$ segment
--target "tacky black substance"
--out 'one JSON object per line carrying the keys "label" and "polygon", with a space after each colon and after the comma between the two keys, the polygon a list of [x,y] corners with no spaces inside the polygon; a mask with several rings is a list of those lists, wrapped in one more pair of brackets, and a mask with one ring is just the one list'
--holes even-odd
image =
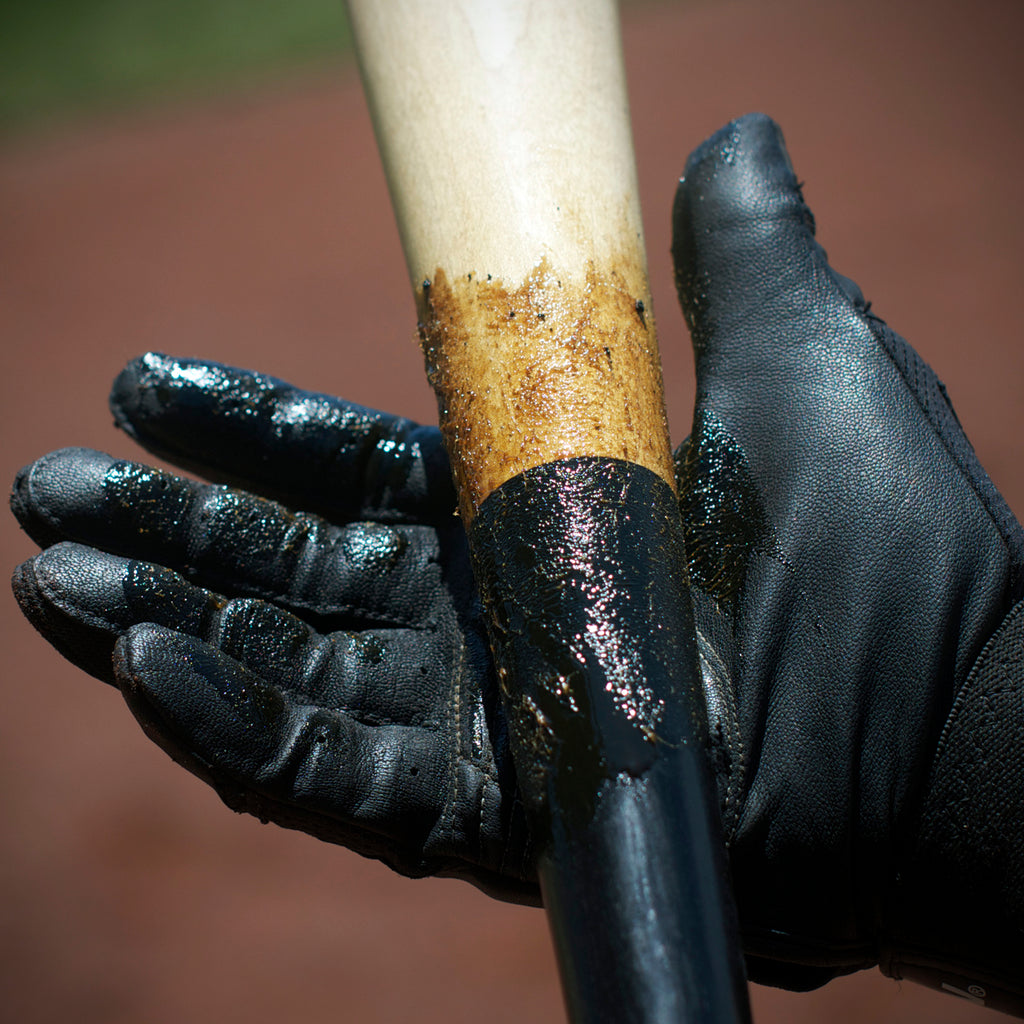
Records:
{"label": "tacky black substance", "polygon": [[586,817],[593,813],[592,799],[605,781],[611,783],[621,772],[638,779],[648,771],[662,748],[703,739],[703,723],[682,710],[694,700],[682,691],[696,683],[693,630],[685,594],[686,558],[675,495],[659,476],[631,463],[593,458],[545,464],[510,480],[485,500],[471,527],[471,544],[514,742],[534,753],[533,763],[519,773],[527,807],[541,807],[552,796]]}
{"label": "tacky black substance", "polygon": [[750,554],[769,534],[766,516],[743,451],[717,418],[708,409],[699,409],[680,470],[680,506],[685,525],[691,582],[730,608],[742,590]]}
{"label": "tacky black substance", "polygon": [[621,1007],[638,1007],[642,1022],[745,1021],[749,1014],[715,797],[706,762],[704,718],[688,592],[683,530],[675,495],[662,478],[635,464],[599,458],[581,458],[538,466],[505,483],[484,501],[470,528],[470,539],[508,719],[519,784],[539,853],[538,869],[573,1021],[625,1020]]}
{"label": "tacky black substance", "polygon": [[110,401],[117,424],[150,451],[208,479],[253,489],[293,507],[347,521],[370,518],[383,522],[425,517],[445,521],[455,503],[447,461],[437,429],[298,388],[276,378],[210,362],[149,353],[130,363],[116,379]]}

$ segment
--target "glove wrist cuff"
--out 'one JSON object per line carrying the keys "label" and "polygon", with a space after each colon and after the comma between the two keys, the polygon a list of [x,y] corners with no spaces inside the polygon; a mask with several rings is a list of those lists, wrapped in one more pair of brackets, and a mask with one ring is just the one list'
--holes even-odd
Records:
{"label": "glove wrist cuff", "polygon": [[882,957],[881,970],[895,978],[909,978],[1018,1016],[1024,1016],[1024,690],[1024,600],[1013,607],[978,658],[953,705],[937,749],[912,844],[894,888],[889,949]]}

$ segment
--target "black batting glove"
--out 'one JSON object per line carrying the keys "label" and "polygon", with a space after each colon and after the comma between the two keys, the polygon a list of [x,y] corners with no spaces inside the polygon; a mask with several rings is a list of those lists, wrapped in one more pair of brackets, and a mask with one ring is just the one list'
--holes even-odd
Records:
{"label": "black batting glove", "polygon": [[[829,269],[775,125],[753,116],[728,126],[692,156],[674,210],[677,282],[696,350],[698,395],[693,434],[677,457],[715,766],[748,960],[754,980],[802,989],[872,964],[1021,1013],[1024,708],[1016,603],[1021,597],[1024,541],[1018,525],[977,462],[934,373],[868,309],[855,285]],[[246,490],[209,487],[80,449],[53,453],[20,474],[12,503],[25,528],[48,550],[18,569],[14,586],[27,615],[59,650],[93,674],[117,683],[148,734],[234,806],[379,858],[404,873],[458,875],[505,899],[536,902],[530,852],[445,457],[436,431],[216,364],[148,355],[123,371],[111,398],[117,420],[145,447],[181,466]]]}
{"label": "black batting glove", "polygon": [[830,269],[776,125],[761,115],[729,124],[692,155],[675,201],[673,254],[679,293],[696,352],[697,397],[693,433],[676,457],[693,595],[723,814],[751,977],[802,988],[876,962],[895,977],[913,977],[1024,1015],[1024,605],[1024,533],[973,454],[940,381],[909,345],[870,310],[857,285]]}
{"label": "black batting glove", "polygon": [[382,860],[406,876],[461,876],[503,900],[540,902],[463,529],[439,432],[242,370],[150,354],[127,366],[116,382],[110,401],[118,423],[147,448],[210,479],[237,481],[249,490],[204,484],[81,448],[53,452],[22,471],[14,486],[11,506],[27,531],[46,551],[16,569],[13,588],[27,617],[61,653],[96,677],[117,685],[145,731],[176,760],[213,786],[228,805]]}

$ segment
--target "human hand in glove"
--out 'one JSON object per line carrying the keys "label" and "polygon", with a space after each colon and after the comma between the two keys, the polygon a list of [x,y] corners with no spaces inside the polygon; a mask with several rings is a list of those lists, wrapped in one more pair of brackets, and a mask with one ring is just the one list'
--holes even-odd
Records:
{"label": "human hand in glove", "polygon": [[[800,989],[878,962],[891,974],[944,984],[1024,1014],[1024,688],[1018,603],[1024,589],[1024,534],[978,463],[933,372],[868,309],[855,285],[829,269],[775,125],[756,115],[729,125],[691,156],[674,209],[676,281],[695,345],[698,395],[692,436],[676,456],[716,774],[748,962],[753,979]],[[438,432],[242,371],[151,354],[126,368],[111,398],[118,422],[151,452],[245,491],[202,485],[82,449],[54,453],[22,471],[12,505],[28,532],[47,550],[17,570],[14,588],[28,617],[71,661],[119,686],[147,733],[234,806],[380,858],[403,873],[458,875],[505,899],[537,901],[531,858],[462,531]]]}

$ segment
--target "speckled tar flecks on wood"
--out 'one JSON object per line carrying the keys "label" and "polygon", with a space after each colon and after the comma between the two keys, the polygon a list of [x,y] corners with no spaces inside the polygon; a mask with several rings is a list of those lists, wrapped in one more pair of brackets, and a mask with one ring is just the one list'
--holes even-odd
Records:
{"label": "speckled tar flecks on wood", "polygon": [[658,350],[647,292],[639,296],[616,270],[600,271],[591,262],[585,274],[560,275],[543,259],[526,279],[513,287],[482,272],[451,277],[440,267],[419,289],[420,334],[429,377],[437,395],[441,420],[466,521],[471,520],[481,501],[502,483],[537,465],[578,456],[603,456],[640,464],[674,485]]}

